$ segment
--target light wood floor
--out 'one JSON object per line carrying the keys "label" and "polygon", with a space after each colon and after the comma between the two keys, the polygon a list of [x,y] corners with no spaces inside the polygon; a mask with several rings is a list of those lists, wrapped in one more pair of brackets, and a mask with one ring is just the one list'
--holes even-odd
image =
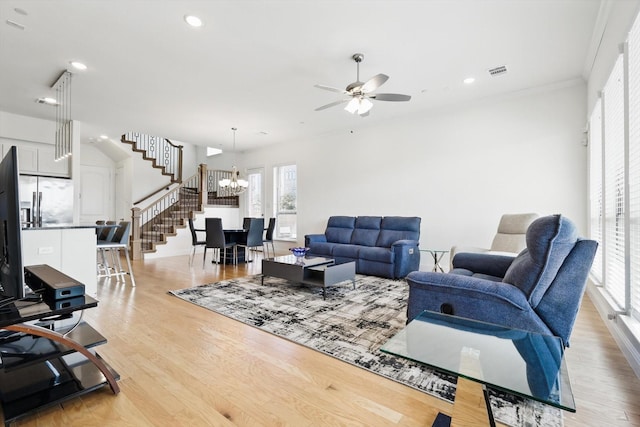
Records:
{"label": "light wood floor", "polygon": [[[99,307],[85,312],[85,319],[110,340],[98,351],[120,374],[121,393],[115,396],[105,388],[21,421],[18,425],[31,426],[390,426],[430,426],[438,411],[450,413],[452,405],[405,386],[180,300],[167,294],[167,291],[260,272],[260,262],[239,266],[222,267],[208,263],[203,270],[200,257],[190,269],[187,256],[133,263],[138,287],[107,280],[99,284]],[[640,383],[610,336],[589,300],[585,298],[567,355],[569,369],[578,410],[576,414],[565,413],[565,426],[640,426]]]}

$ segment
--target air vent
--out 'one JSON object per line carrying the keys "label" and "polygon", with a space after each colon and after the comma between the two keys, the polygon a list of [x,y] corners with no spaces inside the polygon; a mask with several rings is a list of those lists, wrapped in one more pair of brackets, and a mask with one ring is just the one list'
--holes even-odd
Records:
{"label": "air vent", "polygon": [[489,74],[492,76],[496,76],[504,74],[508,71],[507,70],[506,66],[500,66],[488,70]]}

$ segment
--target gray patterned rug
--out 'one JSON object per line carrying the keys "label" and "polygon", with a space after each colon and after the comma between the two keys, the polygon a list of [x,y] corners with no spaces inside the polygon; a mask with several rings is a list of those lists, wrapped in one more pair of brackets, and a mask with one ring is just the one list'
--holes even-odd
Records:
{"label": "gray patterned rug", "polygon": [[[379,351],[381,345],[403,328],[406,322],[406,302],[408,294],[408,286],[404,280],[391,280],[370,276],[357,275],[356,290],[349,282],[343,286],[332,287],[327,290],[327,298],[323,301],[321,289],[294,284],[277,278],[265,277],[265,284],[261,286],[261,275],[256,275],[170,292],[175,296],[249,325],[256,327],[422,391],[429,394],[452,402],[455,396],[456,378],[404,359],[394,357]],[[493,413],[497,421],[516,427],[536,426],[541,427],[559,427],[563,425],[561,410],[535,402],[525,404],[522,398],[490,390]],[[524,406],[533,407],[535,424],[531,424],[531,419],[523,420],[523,410]]]}

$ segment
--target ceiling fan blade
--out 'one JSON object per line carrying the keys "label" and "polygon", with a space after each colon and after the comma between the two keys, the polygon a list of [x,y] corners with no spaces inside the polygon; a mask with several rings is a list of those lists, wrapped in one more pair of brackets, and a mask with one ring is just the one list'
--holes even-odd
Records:
{"label": "ceiling fan blade", "polygon": [[316,84],[314,87],[321,89],[339,93],[347,93],[344,89],[340,89],[328,86]]}
{"label": "ceiling fan blade", "polygon": [[379,94],[370,95],[369,98],[374,99],[380,101],[393,101],[397,102],[402,101],[409,101],[412,97],[408,95],[399,94],[385,93],[381,93]]}
{"label": "ceiling fan blade", "polygon": [[322,106],[315,109],[314,111],[319,111],[335,106],[348,102],[351,98],[346,98],[348,99],[345,99],[333,102]]}
{"label": "ceiling fan blade", "polygon": [[384,74],[378,74],[370,79],[362,85],[361,90],[364,93],[368,93],[373,91],[386,82],[390,78]]}

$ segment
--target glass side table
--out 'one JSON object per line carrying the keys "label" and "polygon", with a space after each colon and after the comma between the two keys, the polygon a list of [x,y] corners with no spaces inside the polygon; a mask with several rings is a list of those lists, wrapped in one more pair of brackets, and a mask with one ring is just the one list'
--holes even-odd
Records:
{"label": "glass side table", "polygon": [[[530,399],[574,413],[576,408],[564,356],[564,348],[559,337],[543,335],[445,314],[424,311],[381,347],[381,351],[417,362],[454,375],[458,375],[458,389],[454,403],[453,415],[455,419],[459,407],[463,416],[468,409],[464,402],[481,400],[484,394],[486,409],[481,408],[472,417],[485,420],[480,425],[490,425],[492,416],[486,393],[487,386]],[[531,406],[525,403],[523,416],[528,419],[534,415]]]}
{"label": "glass side table", "polygon": [[440,250],[427,249],[423,250],[419,250],[422,252],[426,252],[428,253],[432,256],[434,263],[434,265],[432,271],[435,272],[444,272],[444,270],[441,265],[440,263],[445,254],[449,254],[449,250]]}

